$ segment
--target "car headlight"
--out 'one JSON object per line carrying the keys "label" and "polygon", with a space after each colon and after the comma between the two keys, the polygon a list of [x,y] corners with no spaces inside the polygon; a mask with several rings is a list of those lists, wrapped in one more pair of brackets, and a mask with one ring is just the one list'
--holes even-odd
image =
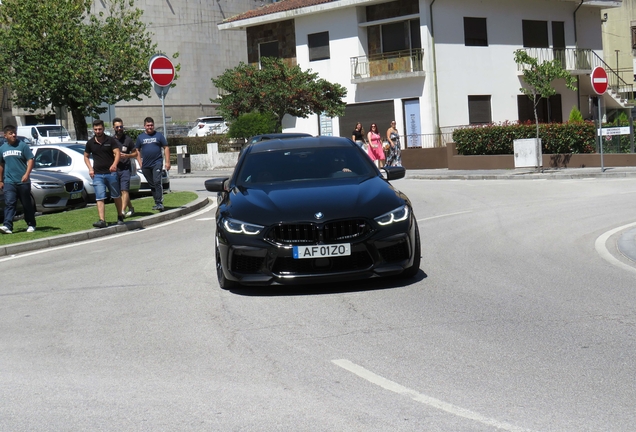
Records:
{"label": "car headlight", "polygon": [[264,227],[259,225],[244,222],[229,218],[223,218],[222,224],[226,231],[235,234],[240,234],[255,235],[259,234]]}
{"label": "car headlight", "polygon": [[379,217],[375,218],[375,220],[378,224],[383,226],[391,224],[396,222],[400,222],[406,220],[409,215],[408,205],[404,205],[400,207]]}
{"label": "car headlight", "polygon": [[32,186],[36,188],[37,189],[55,189],[63,187],[60,184],[52,182],[32,182]]}

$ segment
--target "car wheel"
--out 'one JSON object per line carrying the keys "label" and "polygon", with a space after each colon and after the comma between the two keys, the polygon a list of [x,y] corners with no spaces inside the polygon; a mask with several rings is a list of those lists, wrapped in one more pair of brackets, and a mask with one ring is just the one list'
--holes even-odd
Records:
{"label": "car wheel", "polygon": [[229,290],[238,286],[238,283],[227,279],[224,275],[223,270],[222,263],[218,246],[216,248],[216,266],[217,276],[218,282],[220,287],[225,290]]}
{"label": "car wheel", "polygon": [[420,269],[421,257],[421,247],[419,231],[419,228],[416,222],[415,229],[415,244],[413,252],[414,256],[413,264],[409,267],[404,270],[401,276],[405,278],[411,278],[416,276]]}

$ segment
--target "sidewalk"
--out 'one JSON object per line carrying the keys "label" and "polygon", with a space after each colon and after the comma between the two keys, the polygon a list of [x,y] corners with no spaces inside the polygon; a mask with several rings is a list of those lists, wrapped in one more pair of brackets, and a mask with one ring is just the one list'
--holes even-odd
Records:
{"label": "sidewalk", "polygon": [[[406,179],[439,180],[459,179],[468,180],[517,180],[556,179],[599,178],[636,178],[636,167],[606,167],[603,172],[600,167],[587,167],[585,168],[544,168],[543,172],[538,172],[532,168],[521,168],[506,170],[459,170],[437,169],[418,169],[412,170],[406,169]],[[186,174],[180,174],[173,167],[170,171],[170,178],[202,178],[231,177],[234,168],[222,168],[205,171],[196,171]]]}

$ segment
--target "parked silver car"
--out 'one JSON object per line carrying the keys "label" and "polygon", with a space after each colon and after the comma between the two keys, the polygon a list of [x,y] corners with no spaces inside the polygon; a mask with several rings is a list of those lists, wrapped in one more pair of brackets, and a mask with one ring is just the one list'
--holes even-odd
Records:
{"label": "parked silver car", "polygon": [[[85,143],[74,142],[74,143],[55,144],[34,146],[31,147],[35,157],[34,171],[59,172],[69,174],[81,179],[84,183],[86,201],[91,202],[95,202],[95,190],[86,165],[84,161],[84,157]],[[135,193],[139,191],[141,184],[141,180],[132,163],[131,168],[130,193]]]}
{"label": "parked silver car", "polygon": [[[87,203],[84,198],[84,186],[82,181],[76,177],[60,173],[45,173],[32,171],[31,176],[31,196],[36,212],[47,213],[85,207]],[[0,189],[0,222],[4,217],[4,192]],[[18,205],[18,213],[22,213],[21,205]]]}

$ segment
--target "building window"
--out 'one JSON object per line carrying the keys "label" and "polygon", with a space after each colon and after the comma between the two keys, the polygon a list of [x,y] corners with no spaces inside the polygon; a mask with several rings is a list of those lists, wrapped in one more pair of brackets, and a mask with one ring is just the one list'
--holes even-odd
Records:
{"label": "building window", "polygon": [[632,49],[635,50],[636,50],[636,26],[633,26],[634,21],[633,23],[632,21],[631,33],[631,37]]}
{"label": "building window", "polygon": [[382,45],[382,52],[385,53],[421,48],[420,26],[419,19],[411,20],[387,24],[383,24],[381,27]]}
{"label": "building window", "polygon": [[527,48],[549,48],[548,33],[548,21],[542,21],[522,20],[523,46]]}
{"label": "building window", "polygon": [[464,30],[465,46],[488,46],[487,29],[486,22],[486,18],[478,18],[464,17]]}
{"label": "building window", "polygon": [[259,43],[259,59],[263,57],[276,57],[276,58],[280,57],[279,52],[278,45],[278,41],[271,41],[273,42]]}
{"label": "building window", "polygon": [[474,96],[468,96],[469,120],[469,124],[487,124],[492,122],[491,103],[491,95],[476,95]]}
{"label": "building window", "polygon": [[323,32],[319,33],[309,34],[308,37],[309,61],[325,60],[330,58],[329,37],[329,32]]}
{"label": "building window", "polygon": [[[561,94],[552,95],[549,99],[543,98],[540,99],[537,105],[537,113],[538,121],[542,123],[561,123],[563,120]],[[519,122],[535,122],[534,111],[534,105],[532,100],[526,95],[517,95],[518,105],[518,116]]]}

